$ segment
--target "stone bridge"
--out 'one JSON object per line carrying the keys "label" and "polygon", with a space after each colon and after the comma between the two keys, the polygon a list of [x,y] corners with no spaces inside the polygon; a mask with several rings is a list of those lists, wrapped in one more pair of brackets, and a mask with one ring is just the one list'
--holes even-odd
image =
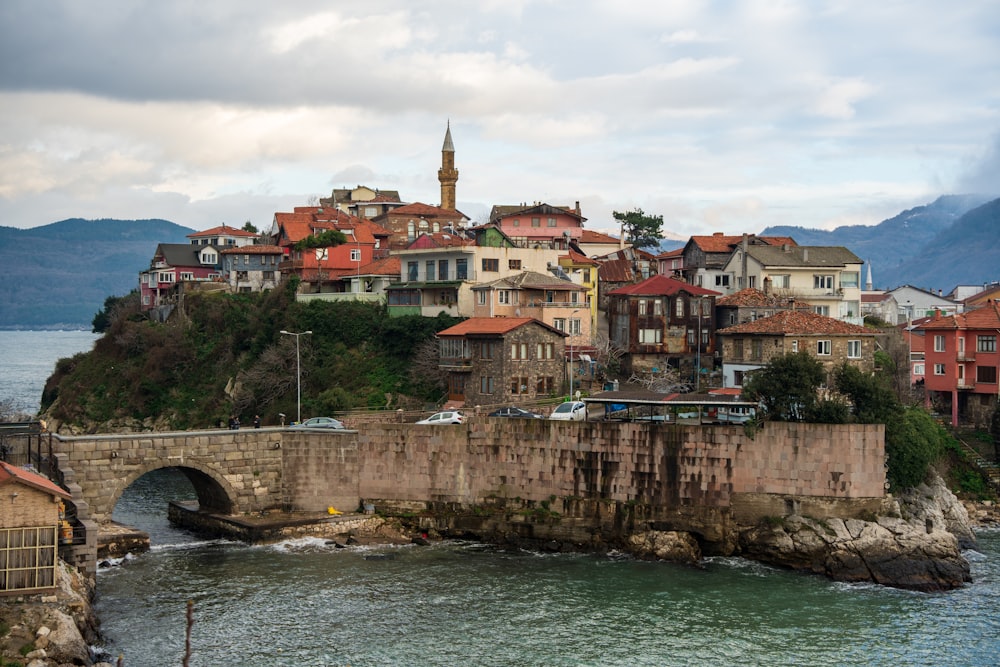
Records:
{"label": "stone bridge", "polygon": [[274,428],[81,436],[51,436],[52,457],[58,468],[55,477],[72,493],[79,520],[90,528],[109,520],[121,493],[145,473],[169,466],[180,470],[192,481],[201,509],[230,516],[273,509],[316,513],[331,505],[349,513],[369,499],[382,505],[434,503],[471,507],[503,498],[531,502],[550,502],[555,498],[649,505],[651,520],[704,534],[729,521],[797,512],[816,517],[843,515],[844,504],[880,502],[885,494],[884,428],[880,425],[837,425],[769,423],[755,433],[738,426],[688,426],[609,422],[569,422],[475,417],[463,425],[429,426],[395,423],[370,423],[345,431]]}

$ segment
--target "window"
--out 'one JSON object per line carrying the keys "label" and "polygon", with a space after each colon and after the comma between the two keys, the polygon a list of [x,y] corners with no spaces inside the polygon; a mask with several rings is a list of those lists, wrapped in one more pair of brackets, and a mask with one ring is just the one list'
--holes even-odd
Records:
{"label": "window", "polygon": [[692,327],[687,330],[687,345],[690,347],[694,347],[696,340],[695,330]]}
{"label": "window", "polygon": [[355,262],[361,262],[361,251],[358,249],[352,249],[350,252],[350,261]]}
{"label": "window", "polygon": [[480,358],[484,360],[490,360],[494,358],[497,352],[498,342],[494,341],[480,341]]}
{"label": "window", "polygon": [[440,341],[440,355],[442,359],[464,359],[468,356],[467,353],[468,349],[465,339],[447,338],[442,338]]}
{"label": "window", "polygon": [[790,289],[790,274],[779,274],[770,276],[772,283],[773,288],[780,289]]}
{"label": "window", "polygon": [[540,376],[537,378],[536,393],[540,395],[545,394],[554,394],[554,379],[550,376]]}
{"label": "window", "polygon": [[508,262],[509,270],[520,270],[522,266],[522,263],[520,259],[510,259]]}
{"label": "window", "polygon": [[482,258],[482,270],[484,271],[495,272],[499,271],[499,260],[496,258]]}
{"label": "window", "polygon": [[538,217],[533,217],[531,220],[531,226],[534,227],[540,227],[540,218]]}
{"label": "window", "polygon": [[511,360],[528,360],[528,348],[527,343],[521,343],[513,342],[511,345]]}
{"label": "window", "polygon": [[792,343],[791,348],[793,353],[797,353],[799,351],[798,348],[798,340],[793,340]]}
{"label": "window", "polygon": [[407,235],[409,240],[413,240],[415,237],[415,224],[412,220],[407,223]]}
{"label": "window", "polygon": [[449,264],[448,260],[438,260],[438,281],[444,281],[448,279],[448,272]]}
{"label": "window", "polygon": [[652,301],[653,307],[653,315],[659,316],[663,314],[662,301],[659,299],[657,299]]}
{"label": "window", "polygon": [[730,276],[727,274],[720,275],[715,275],[715,285],[718,287],[728,287],[730,283]]}
{"label": "window", "polygon": [[275,276],[275,272],[273,271],[263,271],[263,279],[267,281],[274,280]]}
{"label": "window", "polygon": [[824,316],[829,317],[829,306],[813,306],[813,313]]}
{"label": "window", "polygon": [[[180,280],[185,281],[194,281],[194,274],[191,272],[181,272],[180,276]],[[247,272],[241,272],[245,274]]]}
{"label": "window", "polygon": [[582,331],[581,326],[581,320],[578,318],[572,318],[568,320],[569,325],[569,329],[568,333],[572,335],[580,335]]}
{"label": "window", "polygon": [[246,254],[244,255],[243,256],[243,261],[244,265],[248,265],[250,262],[250,256]]}
{"label": "window", "polygon": [[679,295],[675,300],[675,316],[679,318],[684,316],[685,309],[683,300]]}
{"label": "window", "polygon": [[556,218],[551,217],[547,219],[547,226],[550,227],[555,227],[557,226],[557,222]]}
{"label": "window", "polygon": [[435,279],[436,267],[436,262],[433,260],[426,261],[425,281],[432,281]]}
{"label": "window", "polygon": [[577,292],[571,292],[570,295],[570,303],[575,304],[579,303],[579,293]]}
{"label": "window", "polygon": [[526,394],[528,387],[528,378],[524,377],[513,377],[511,380],[511,394],[513,395]]}
{"label": "window", "polygon": [[734,370],[734,385],[738,387],[742,387],[744,380],[746,376],[746,371],[740,370]]}
{"label": "window", "polygon": [[924,375],[925,371],[925,365],[921,363],[919,364],[914,364],[913,369],[913,375]]}
{"label": "window", "polygon": [[945,352],[945,337],[942,335],[934,335],[934,352]]}
{"label": "window", "polygon": [[763,360],[763,341],[759,339],[755,339],[751,341],[752,348],[751,353],[751,359],[756,361]]}
{"label": "window", "polygon": [[976,379],[977,383],[982,383],[997,384],[997,368],[994,366],[976,366]]}
{"label": "window", "polygon": [[831,340],[818,340],[817,343],[817,355],[822,356],[829,356],[831,353]]}
{"label": "window", "polygon": [[418,262],[414,261],[407,262],[407,280],[414,282],[418,280]]}
{"label": "window", "polygon": [[477,305],[487,305],[487,291],[483,289],[476,291],[477,297]]}
{"label": "window", "polygon": [[560,331],[566,331],[566,320],[563,318],[555,318],[553,322],[553,327]]}
{"label": "window", "polygon": [[643,316],[647,315],[647,301],[644,299],[639,299],[637,302],[638,307],[637,309],[637,313],[639,316]]}
{"label": "window", "polygon": [[554,352],[554,344],[550,342],[548,343],[537,343],[536,357],[540,360],[545,359],[552,359]]}
{"label": "window", "polygon": [[464,280],[468,279],[468,260],[464,258],[456,259],[456,280]]}
{"label": "window", "polygon": [[862,343],[860,340],[849,340],[847,343],[847,357],[854,359],[861,359]]}
{"label": "window", "polygon": [[834,281],[834,275],[814,275],[814,289],[833,289]]}
{"label": "window", "polygon": [[638,342],[641,344],[660,344],[662,340],[662,329],[638,329]]}
{"label": "window", "polygon": [[855,288],[859,286],[859,272],[842,272],[840,278],[841,288]]}
{"label": "window", "polygon": [[756,276],[752,275],[748,277],[748,287],[751,288],[756,288]]}
{"label": "window", "polygon": [[520,220],[518,219],[514,219],[512,224],[513,224],[514,227],[519,227],[520,223]]}
{"label": "window", "polygon": [[733,355],[735,359],[743,359],[743,339],[733,339]]}
{"label": "window", "polygon": [[945,364],[937,363],[939,364],[934,364],[934,375],[938,375],[942,376],[945,375]]}
{"label": "window", "polygon": [[491,376],[482,376],[480,379],[480,394],[492,394],[494,391],[494,378]]}
{"label": "window", "polygon": [[364,209],[365,213],[365,217],[371,218],[378,215],[378,208],[373,206],[369,206]]}
{"label": "window", "polygon": [[511,303],[511,290],[498,290],[498,303],[508,305]]}
{"label": "window", "polygon": [[169,272],[162,272],[157,275],[157,281],[161,283],[174,283],[174,274]]}
{"label": "window", "polygon": [[545,303],[555,303],[555,292],[551,290],[545,290]]}
{"label": "window", "polygon": [[997,337],[994,335],[977,335],[977,352],[997,352],[996,343]]}

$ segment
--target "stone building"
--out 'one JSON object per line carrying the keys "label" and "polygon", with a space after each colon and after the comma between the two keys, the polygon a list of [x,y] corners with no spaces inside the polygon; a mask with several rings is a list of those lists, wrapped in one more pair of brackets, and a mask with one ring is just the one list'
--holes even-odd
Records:
{"label": "stone building", "polygon": [[454,407],[516,403],[557,395],[567,377],[564,355],[566,333],[533,318],[525,317],[473,317],[438,333],[440,348],[440,367],[447,375],[449,406]]}

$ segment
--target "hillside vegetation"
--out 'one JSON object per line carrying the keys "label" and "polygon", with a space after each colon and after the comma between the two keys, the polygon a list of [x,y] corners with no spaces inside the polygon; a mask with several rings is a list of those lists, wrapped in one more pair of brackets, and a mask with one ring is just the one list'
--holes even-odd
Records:
{"label": "hillside vegetation", "polygon": [[60,360],[42,395],[42,412],[50,419],[84,432],[148,426],[176,429],[217,427],[236,414],[245,425],[258,413],[265,425],[279,423],[279,413],[285,413],[289,422],[296,417],[296,339],[279,331],[314,332],[300,337],[303,419],[352,408],[410,405],[440,400],[444,392],[436,368],[434,333],[459,321],[448,316],[388,318],[385,306],[352,302],[312,302],[305,306],[294,301],[295,280],[265,294],[194,294],[186,296],[183,308],[166,323],[151,322],[139,313],[135,298],[110,316],[110,327],[91,352]]}

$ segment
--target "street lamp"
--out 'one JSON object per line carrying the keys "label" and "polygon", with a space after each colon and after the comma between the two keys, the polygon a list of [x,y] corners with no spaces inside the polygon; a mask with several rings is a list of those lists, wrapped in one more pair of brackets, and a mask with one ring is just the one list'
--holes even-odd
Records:
{"label": "street lamp", "polygon": [[300,355],[299,340],[300,336],[312,334],[311,330],[297,333],[284,330],[279,331],[284,335],[290,335],[295,337],[296,345],[296,357],[297,379],[297,423],[301,423],[301,376]]}
{"label": "street lamp", "polygon": [[[575,397],[573,391],[573,359],[575,346],[571,343],[569,347],[569,399],[574,401]],[[569,320],[572,322],[572,316],[578,313],[580,309],[572,310]]]}

